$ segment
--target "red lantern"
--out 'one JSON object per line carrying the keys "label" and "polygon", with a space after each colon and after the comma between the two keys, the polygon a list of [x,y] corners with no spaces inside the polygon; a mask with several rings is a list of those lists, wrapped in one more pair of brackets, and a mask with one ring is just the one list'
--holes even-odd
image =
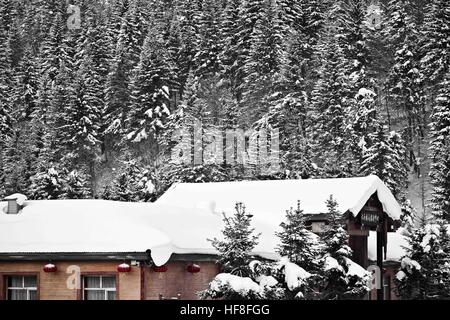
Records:
{"label": "red lantern", "polygon": [[50,264],[46,264],[43,269],[45,273],[53,273],[57,271],[57,269],[56,265],[49,263]]}
{"label": "red lantern", "polygon": [[168,271],[168,269],[167,265],[157,266],[156,265],[152,267],[152,270],[157,273],[164,273]]}
{"label": "red lantern", "polygon": [[118,272],[123,273],[127,273],[131,271],[131,266],[129,264],[125,263],[121,264],[117,267]]}
{"label": "red lantern", "polygon": [[196,274],[194,273],[199,273],[201,269],[199,265],[195,264],[194,264],[187,266],[187,270],[189,273]]}

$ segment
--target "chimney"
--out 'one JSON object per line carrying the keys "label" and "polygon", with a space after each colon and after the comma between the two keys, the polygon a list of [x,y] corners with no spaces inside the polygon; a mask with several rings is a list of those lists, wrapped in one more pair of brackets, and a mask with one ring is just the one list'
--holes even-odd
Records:
{"label": "chimney", "polygon": [[8,204],[6,213],[9,214],[18,214],[19,208],[19,206],[17,202],[17,199],[4,199],[7,200]]}
{"label": "chimney", "polygon": [[7,201],[6,214],[18,214],[21,209],[23,208],[24,204],[27,199],[27,197],[21,194],[14,194],[5,198],[4,200]]}

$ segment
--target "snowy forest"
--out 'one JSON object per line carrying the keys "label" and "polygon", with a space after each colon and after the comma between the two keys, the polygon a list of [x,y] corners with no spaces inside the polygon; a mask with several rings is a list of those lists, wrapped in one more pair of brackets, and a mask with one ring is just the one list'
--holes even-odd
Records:
{"label": "snowy forest", "polygon": [[[253,179],[281,179],[351,177],[375,174],[383,180],[408,212],[415,212],[416,221],[424,224],[433,217],[450,220],[450,184],[449,25],[450,3],[446,0],[307,0],[22,0],[0,0],[0,198],[17,191],[33,199],[99,198],[126,201],[153,201],[174,182],[199,182]],[[200,119],[204,126],[247,129],[271,126],[280,129],[281,170],[272,175],[263,174],[257,165],[249,168],[231,164],[171,164],[172,132],[194,118]],[[69,4],[80,8],[79,28],[68,28]]]}

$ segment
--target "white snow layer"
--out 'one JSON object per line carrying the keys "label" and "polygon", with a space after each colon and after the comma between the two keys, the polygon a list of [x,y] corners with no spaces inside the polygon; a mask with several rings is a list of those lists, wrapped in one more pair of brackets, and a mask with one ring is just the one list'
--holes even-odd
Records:
{"label": "white snow layer", "polygon": [[370,197],[376,192],[385,212],[393,219],[400,219],[401,211],[400,206],[386,185],[376,176],[330,179],[282,180],[248,181],[205,183],[181,183],[173,185],[156,203],[175,205],[188,208],[204,208],[206,203],[214,203],[214,212],[218,213],[225,212],[229,214],[233,214],[236,202],[244,202],[248,212],[260,219],[274,224],[284,220],[285,212],[291,207],[296,207],[297,201],[301,200],[301,208],[305,214],[319,214],[328,212],[325,202],[332,194],[339,205],[339,210],[343,213],[350,211],[355,217]]}
{"label": "white snow layer", "polygon": [[347,275],[352,276],[356,276],[362,278],[366,277],[370,277],[371,275],[367,270],[363,268],[358,264],[347,258],[346,259],[346,263],[348,268]]}
{"label": "white snow layer", "polygon": [[16,200],[17,204],[21,206],[23,206],[27,198],[25,195],[18,193],[14,193],[16,194],[13,194],[4,198],[4,200]]}
{"label": "white snow layer", "polygon": [[[216,253],[207,239],[219,236],[222,223],[221,218],[199,210],[194,210],[143,203],[129,203],[99,200],[44,200],[40,201],[27,201],[23,210],[17,215],[0,214],[0,253],[79,253],[83,252],[98,253],[144,252],[150,248],[152,258],[157,265],[164,265],[173,253],[195,253],[212,254]],[[0,208],[7,204],[0,202]]]}
{"label": "white snow layer", "polygon": [[245,295],[251,292],[257,293],[261,293],[261,287],[255,282],[251,278],[245,277],[241,277],[230,274],[222,273],[218,274],[210,284],[210,289],[216,291],[220,291],[221,286],[225,286],[228,285],[232,290],[241,294]]}
{"label": "white snow layer", "polygon": [[329,256],[325,258],[324,269],[326,271],[332,270],[336,270],[342,272],[344,272],[343,268],[340,265],[336,259],[330,256]]}
{"label": "white snow layer", "polygon": [[291,291],[301,287],[301,286],[305,284],[306,279],[308,279],[311,275],[311,274],[299,266],[289,261],[288,258],[282,258],[279,262],[279,268],[283,267],[284,269],[285,281],[288,287]]}

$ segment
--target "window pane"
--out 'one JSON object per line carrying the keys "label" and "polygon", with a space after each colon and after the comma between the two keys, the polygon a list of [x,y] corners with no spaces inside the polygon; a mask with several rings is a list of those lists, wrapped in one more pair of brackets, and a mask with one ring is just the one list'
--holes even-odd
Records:
{"label": "window pane", "polygon": [[107,300],[115,300],[116,298],[116,292],[114,291],[108,291],[107,294]]}
{"label": "window pane", "polygon": [[15,290],[17,289],[9,289],[8,292],[8,300],[27,300],[27,290],[23,289]]}
{"label": "window pane", "polygon": [[105,291],[103,290],[85,290],[85,300],[105,300]]}
{"label": "window pane", "polygon": [[25,276],[24,279],[24,286],[30,288],[37,287],[37,278],[34,276]]}
{"label": "window pane", "polygon": [[35,290],[29,290],[29,296],[30,300],[37,300],[37,291]]}
{"label": "window pane", "polygon": [[84,284],[85,288],[100,288],[100,277],[98,276],[87,276],[89,277],[84,277]]}
{"label": "window pane", "polygon": [[9,276],[8,279],[8,287],[19,288],[23,288],[23,277],[21,276]]}
{"label": "window pane", "polygon": [[116,281],[115,277],[102,277],[102,288],[116,288]]}

